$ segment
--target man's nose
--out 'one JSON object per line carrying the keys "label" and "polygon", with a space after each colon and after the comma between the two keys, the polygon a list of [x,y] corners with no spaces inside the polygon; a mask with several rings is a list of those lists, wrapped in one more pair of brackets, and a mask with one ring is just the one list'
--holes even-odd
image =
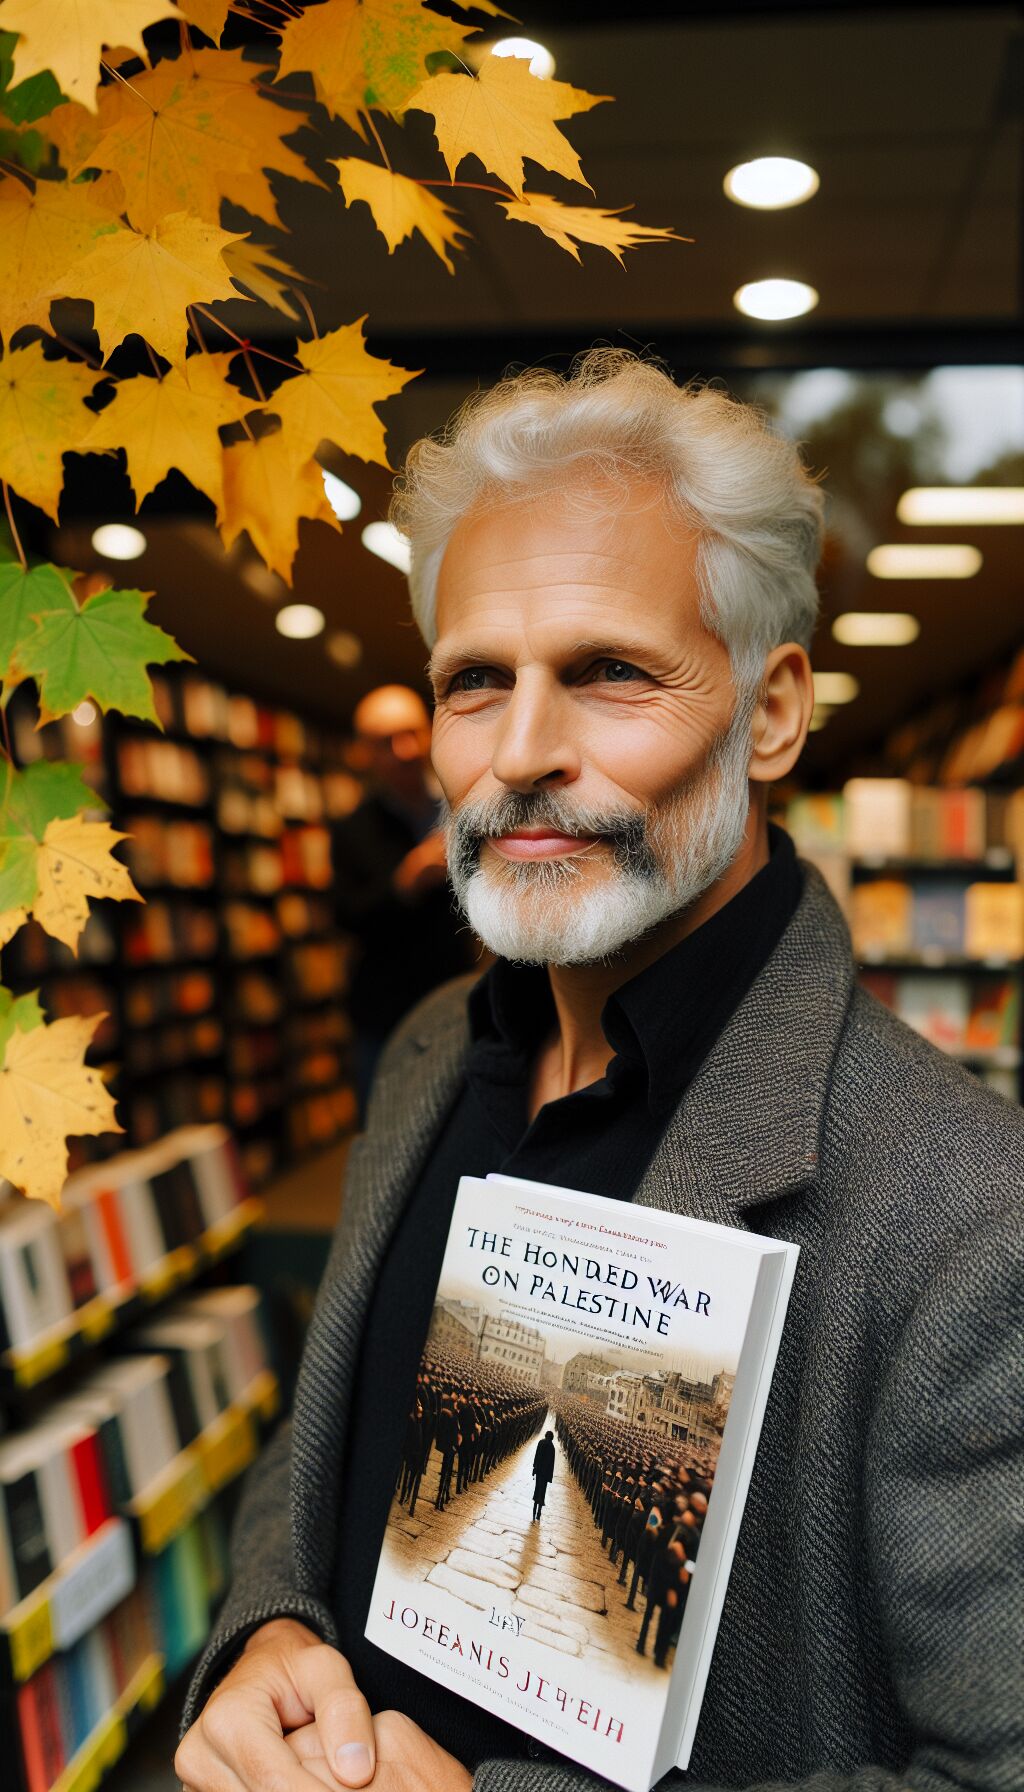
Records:
{"label": "man's nose", "polygon": [[573,721],[573,707],[566,691],[540,678],[520,677],[503,711],[492,757],[492,771],[496,780],[510,789],[525,792],[544,786],[558,786],[573,782],[580,775],[581,757]]}

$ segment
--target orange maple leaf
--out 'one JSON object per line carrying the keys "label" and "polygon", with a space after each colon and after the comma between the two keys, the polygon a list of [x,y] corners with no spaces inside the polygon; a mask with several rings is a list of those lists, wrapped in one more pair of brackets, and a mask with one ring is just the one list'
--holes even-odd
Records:
{"label": "orange maple leaf", "polygon": [[14,80],[19,82],[47,68],[53,73],[63,94],[94,111],[103,47],[122,47],[146,56],[143,30],[161,19],[180,16],[177,6],[162,0],[5,0],[2,17],[3,29],[20,33],[14,52]]}
{"label": "orange maple leaf", "polygon": [[397,113],[426,75],[426,56],[441,50],[456,51],[465,38],[480,30],[433,13],[423,0],[323,0],[286,24],[281,33],[281,55],[278,78],[300,71],[312,74],[316,95],[329,111],[365,136],[359,115],[372,107]]}
{"label": "orange maple leaf", "polygon": [[443,200],[416,181],[358,157],[347,157],[334,161],[347,207],[361,201],[368,205],[375,224],[387,242],[389,253],[418,229],[451,274],[456,271],[448,249],[461,247],[460,239],[469,235]]}
{"label": "orange maple leaf", "polygon": [[299,518],[304,517],[324,521],[336,529],[340,527],[325,495],[322,470],[314,460],[296,469],[281,430],[226,447],[223,457],[223,502],[217,520],[226,549],[231,547],[243,530],[247,532],[253,545],[268,566],[288,582],[298,545]]}
{"label": "orange maple leaf", "polygon": [[436,138],[452,178],[466,156],[475,155],[489,171],[502,178],[517,197],[522,197],[524,189],[523,158],[528,158],[561,175],[589,187],[574,149],[554,123],[612,98],[607,95],[593,95],[562,82],[531,76],[526,61],[518,57],[486,57],[476,77],[447,73],[433,75],[406,100],[402,110],[423,110],[434,117]]}
{"label": "orange maple leaf", "polygon": [[118,182],[99,181],[77,186],[62,180],[37,180],[33,189],[19,178],[0,178],[0,245],[5,277],[0,286],[0,332],[7,339],[25,323],[49,328],[50,291],[72,264],[89,250],[100,235],[118,221],[120,195]]}
{"label": "orange maple leaf", "polygon": [[220,252],[237,237],[181,212],[160,221],[149,233],[118,227],[98,240],[95,246],[53,290],[51,296],[85,298],[93,303],[94,323],[105,359],[129,333],[137,332],[173,365],[183,365],[187,342],[186,307],[192,303],[238,297]]}
{"label": "orange maple leaf", "polygon": [[252,400],[225,379],[233,357],[229,354],[191,354],[180,368],[173,368],[160,379],[140,375],[120,382],[113,400],[99,415],[80,445],[82,452],[125,448],[128,474],[138,506],[174,466],[220,507],[223,501],[223,456],[219,428],[237,422],[255,408]]}
{"label": "orange maple leaf", "polygon": [[56,522],[63,479],[62,453],[77,448],[95,416],[82,402],[93,391],[97,377],[93,370],[80,363],[65,359],[45,360],[40,343],[34,342],[24,348],[8,352],[0,362],[0,474],[24,499],[40,507]]}
{"label": "orange maple leaf", "polygon": [[623,218],[624,207],[613,210],[581,206],[568,206],[547,195],[525,192],[520,200],[500,201],[509,219],[532,224],[576,259],[581,260],[576,242],[603,246],[624,266],[622,251],[644,242],[673,240],[692,241],[667,228],[645,226]]}
{"label": "orange maple leaf", "polygon": [[398,392],[419,372],[407,371],[369,353],[363,339],[364,317],[312,342],[300,343],[297,353],[303,371],[282,382],[269,401],[271,410],[280,417],[282,449],[296,470],[309,460],[322,440],[329,440],[344,452],[387,467],[384,428],[373,407]]}

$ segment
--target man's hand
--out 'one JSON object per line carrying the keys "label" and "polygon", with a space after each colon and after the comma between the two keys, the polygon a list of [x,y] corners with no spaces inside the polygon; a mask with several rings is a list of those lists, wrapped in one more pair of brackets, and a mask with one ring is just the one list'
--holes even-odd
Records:
{"label": "man's hand", "polygon": [[[472,1792],[472,1775],[461,1763],[432,1740],[413,1722],[397,1711],[386,1711],[373,1718],[377,1764],[371,1792]],[[314,1722],[292,1732],[286,1740],[296,1759],[319,1786],[336,1787],[338,1782],[331,1774],[318,1725]]]}
{"label": "man's hand", "polygon": [[430,834],[406,854],[393,874],[393,886],[397,894],[407,900],[414,900],[443,883],[446,872],[446,858],[444,836],[438,831]]}
{"label": "man's hand", "polygon": [[[372,1718],[345,1658],[298,1621],[280,1618],[254,1632],[238,1661],[218,1686],[177,1750],[173,1767],[188,1792],[260,1792],[271,1783],[282,1792],[314,1792],[316,1785],[356,1788],[366,1786],[374,1775],[376,1748]],[[322,1770],[315,1774],[300,1759],[286,1738],[304,1728],[317,1730]]]}

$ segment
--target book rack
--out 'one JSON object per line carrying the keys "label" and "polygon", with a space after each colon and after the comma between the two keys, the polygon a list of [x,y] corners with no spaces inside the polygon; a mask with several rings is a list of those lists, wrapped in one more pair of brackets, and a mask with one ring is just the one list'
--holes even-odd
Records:
{"label": "book rack", "polygon": [[112,1708],[74,1755],[53,1785],[52,1792],[92,1792],[122,1757],[131,1739],[139,1730],[146,1715],[159,1703],[164,1691],[164,1658],[155,1651],[139,1668]]}

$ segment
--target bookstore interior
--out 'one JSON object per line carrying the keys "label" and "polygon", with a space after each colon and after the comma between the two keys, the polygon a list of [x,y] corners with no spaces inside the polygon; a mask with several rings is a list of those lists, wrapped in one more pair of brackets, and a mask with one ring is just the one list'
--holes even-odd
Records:
{"label": "bookstore interior", "polygon": [[[16,698],[5,713],[15,763],[74,760],[105,805],[142,902],[95,901],[76,954],[32,921],[3,946],[5,984],[40,994],[49,1016],[104,1015],[88,1053],[116,1100],[121,1133],[74,1138],[59,1212],[2,1184],[0,1228],[0,1693],[5,1722],[4,1783],[21,1792],[86,1792],[106,1778],[122,1792],[177,1785],[131,1769],[151,1730],[176,1708],[226,1580],[226,1539],[240,1480],[286,1401],[310,1301],[339,1204],[345,1151],[359,1124],[358,1060],[348,995],[360,958],[335,837],[361,804],[374,772],[352,722],[358,701],[382,684],[408,685],[428,699],[422,643],[409,621],[403,540],[385,520],[392,474],[353,457],[324,455],[325,495],[344,527],[304,521],[291,589],[243,536],[225,550],[206,502],[174,471],[137,515],[117,459],[69,455],[59,525],[40,519],[30,550],[153,593],[148,618],[172,633],[191,659],[150,668],[159,727],[86,703],[42,729]],[[766,409],[823,478],[828,508],[811,734],[796,773],[774,792],[774,816],[824,874],[847,915],[864,986],[910,1025],[1013,1103],[1024,1099],[1024,375],[1002,335],[933,331],[917,347],[895,329],[869,349],[790,331],[779,355],[764,324],[750,353],[710,331],[716,300],[697,290],[684,317],[647,267],[612,287],[605,272],[588,287],[593,313],[573,313],[564,270],[523,256],[515,302],[530,327],[523,345],[493,329],[512,280],[509,250],[493,293],[450,301],[443,271],[423,275],[419,330],[410,294],[390,300],[389,339],[405,364],[429,370],[392,408],[390,462],[509,362],[569,354],[626,320],[684,379],[698,373]],[[901,301],[856,293],[843,308],[866,330]],[[979,316],[986,301],[951,285],[943,315]],[[1015,250],[990,213],[987,240]],[[997,312],[1001,272],[984,263]],[[477,317],[480,347],[456,338]],[[628,88],[628,66],[615,64],[615,92]]]}

